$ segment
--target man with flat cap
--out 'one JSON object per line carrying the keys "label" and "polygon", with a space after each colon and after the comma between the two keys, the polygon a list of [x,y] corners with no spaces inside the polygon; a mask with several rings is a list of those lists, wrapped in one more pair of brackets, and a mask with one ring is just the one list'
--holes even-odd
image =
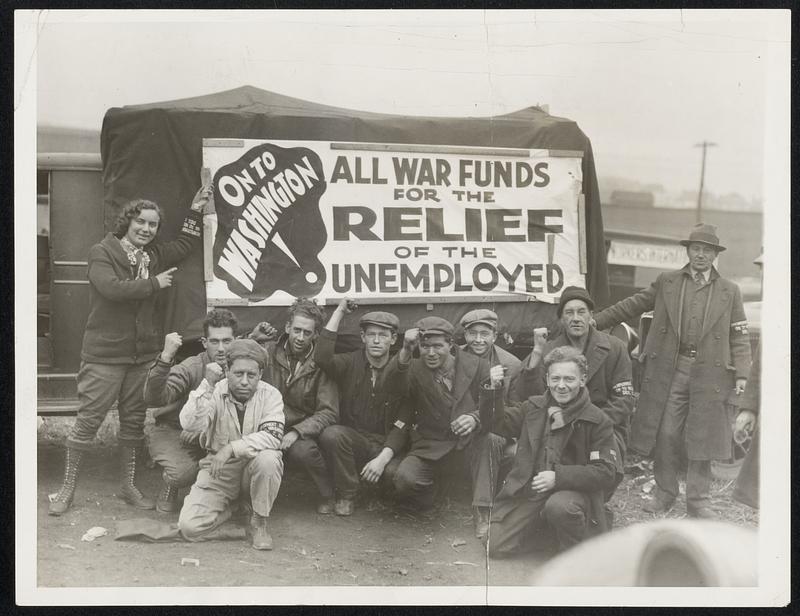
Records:
{"label": "man with flat cap", "polygon": [[524,360],[522,372],[511,395],[512,399],[524,401],[531,396],[543,395],[547,390],[543,357],[557,347],[571,346],[579,351],[587,360],[587,388],[591,402],[603,411],[613,422],[617,448],[615,452],[617,477],[620,481],[624,473],[624,456],[626,452],[630,422],[634,404],[631,361],[624,343],[618,338],[597,330],[592,324],[594,302],[587,290],[576,286],[568,286],[562,292],[556,313],[562,327],[562,332],[551,339],[547,339],[546,332],[534,331],[534,347],[530,355]]}
{"label": "man with flat cap", "polygon": [[522,366],[522,362],[509,352],[495,344],[498,326],[498,318],[496,313],[487,309],[478,309],[467,312],[461,319],[460,324],[463,329],[466,342],[461,348],[467,352],[487,360],[490,366],[502,365],[504,369],[504,387],[506,395],[513,389]]}
{"label": "man with flat cap", "polygon": [[653,321],[639,360],[645,364],[638,407],[632,421],[630,447],[653,458],[657,489],[654,499],[644,506],[645,512],[660,513],[669,510],[678,494],[678,474],[683,459],[688,458],[686,481],[687,514],[692,517],[717,519],[718,514],[710,507],[711,460],[731,458],[732,427],[725,405],[744,392],[750,368],[751,354],[746,320],[740,290],[736,284],[720,276],[713,264],[718,254],[726,249],[720,243],[715,226],[699,222],[681,244],[686,247],[689,262],[681,269],[661,274],[649,287],[595,314],[596,327],[601,330],[654,309]]}
{"label": "man with flat cap", "polygon": [[[420,320],[404,334],[403,347],[397,356],[397,361],[389,366],[386,378],[390,390],[408,397],[414,412],[410,451],[397,468],[394,483],[398,497],[424,509],[432,506],[436,478],[446,460],[459,453],[466,456],[471,476],[476,536],[482,539],[488,534],[489,518],[504,441],[503,437],[488,433],[489,425],[482,425],[479,409],[481,387],[488,382],[490,365],[486,360],[461,350],[453,344],[454,327],[443,318],[431,316]],[[418,348],[421,356],[412,360],[413,351]]]}
{"label": "man with flat cap", "polygon": [[382,480],[389,483],[399,460],[398,454],[405,448],[407,441],[409,407],[406,397],[386,390],[385,379],[388,364],[398,361],[390,356],[390,350],[397,339],[399,320],[395,314],[382,311],[368,312],[359,319],[363,348],[347,353],[334,354],[338,329],[343,318],[355,309],[355,303],[344,297],[321,332],[314,350],[314,360],[338,385],[340,394],[339,405],[340,412],[339,423],[325,428],[319,438],[319,443],[333,476],[336,493],[334,512],[341,516],[350,516],[361,479],[372,485]]}
{"label": "man with flat cap", "polygon": [[227,376],[214,383],[205,378],[189,396],[180,413],[180,422],[184,430],[201,433],[200,444],[208,453],[200,462],[200,470],[180,512],[178,525],[183,537],[190,541],[201,541],[213,538],[215,529],[231,517],[231,503],[239,497],[240,492],[249,493],[252,511],[250,526],[253,549],[270,550],[273,542],[267,524],[269,515],[280,486],[283,472],[281,445],[285,422],[282,397],[277,389],[260,379],[268,358],[261,346],[253,340],[243,339],[231,342],[226,354]]}

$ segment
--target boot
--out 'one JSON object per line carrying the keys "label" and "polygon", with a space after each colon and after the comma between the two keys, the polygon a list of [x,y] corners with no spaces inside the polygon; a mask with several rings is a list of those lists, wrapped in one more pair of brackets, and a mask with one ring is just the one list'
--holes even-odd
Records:
{"label": "boot", "polygon": [[65,470],[63,483],[55,498],[49,505],[49,515],[55,516],[59,516],[66,512],[72,503],[78,475],[80,463],[82,458],[83,452],[78,449],[67,447],[66,452]]}
{"label": "boot", "polygon": [[160,513],[174,513],[179,510],[177,497],[178,495],[178,489],[164,480],[162,488],[157,498],[156,505],[156,510]]}
{"label": "boot", "polygon": [[250,523],[252,538],[252,548],[259,550],[272,550],[273,546],[273,540],[268,529],[268,518],[254,512],[250,519]]}
{"label": "boot", "polygon": [[141,449],[127,446],[122,446],[120,459],[122,480],[121,491],[119,496],[129,504],[139,509],[147,510],[151,510],[155,508],[155,504],[152,500],[145,497],[135,485],[137,459],[140,455]]}

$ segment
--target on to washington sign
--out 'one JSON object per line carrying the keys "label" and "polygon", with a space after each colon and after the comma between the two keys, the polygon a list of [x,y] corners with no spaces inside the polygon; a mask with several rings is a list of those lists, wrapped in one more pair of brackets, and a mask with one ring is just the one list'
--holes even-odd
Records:
{"label": "on to washington sign", "polygon": [[300,295],[328,301],[352,294],[363,300],[418,302],[516,296],[554,302],[565,285],[584,285],[585,259],[580,152],[446,146],[225,139],[205,139],[202,162],[213,183],[214,212],[205,216],[205,273],[208,304],[287,305]]}

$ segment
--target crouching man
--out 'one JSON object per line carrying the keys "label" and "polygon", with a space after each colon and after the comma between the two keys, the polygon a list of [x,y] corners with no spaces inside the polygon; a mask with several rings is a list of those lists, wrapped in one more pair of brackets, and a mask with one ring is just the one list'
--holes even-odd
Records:
{"label": "crouching man", "polygon": [[[589,535],[608,530],[603,506],[604,494],[615,484],[614,433],[612,421],[590,401],[586,387],[587,359],[574,347],[562,346],[551,351],[544,359],[548,389],[544,395],[531,397],[519,406],[509,406],[503,409],[502,395],[494,395],[495,414],[492,431],[508,438],[518,437],[518,447],[511,470],[495,500],[491,516],[488,544],[490,558],[499,558],[531,549],[531,539],[538,533],[552,528],[562,550],[582,541]],[[492,383],[496,391],[502,391],[502,374],[492,368]]]}
{"label": "crouching man", "polygon": [[334,479],[337,495],[334,512],[341,516],[351,515],[361,479],[369,484],[391,484],[399,459],[397,454],[404,450],[408,439],[408,417],[410,410],[406,397],[388,392],[385,382],[389,364],[398,360],[390,357],[390,350],[397,338],[399,318],[391,313],[379,311],[364,313],[359,322],[364,348],[348,353],[334,354],[339,326],[343,317],[354,309],[352,301],[345,297],[339,304],[317,341],[314,360],[338,384],[340,393],[340,423],[325,428],[318,440]]}
{"label": "crouching man", "polygon": [[[480,426],[479,401],[482,384],[489,378],[489,366],[487,362],[454,346],[452,340],[454,328],[447,320],[437,317],[426,317],[416,323],[416,327],[405,332],[403,347],[387,368],[386,382],[388,390],[407,397],[413,409],[413,423],[410,433],[410,451],[398,466],[394,479],[394,485],[398,498],[422,509],[430,508],[434,502],[436,480],[446,460],[460,455],[461,464],[469,469],[472,482],[472,498],[476,537],[485,540],[504,442],[499,436],[488,433],[488,426]],[[411,359],[417,347],[420,353],[419,359]],[[498,366],[501,377],[503,368]]]}
{"label": "crouching man", "polygon": [[271,550],[273,542],[267,524],[270,511],[279,489],[283,472],[283,461],[280,449],[285,423],[282,398],[279,391],[260,379],[268,358],[261,346],[253,340],[234,340],[226,353],[228,371],[224,379],[222,369],[215,363],[208,364],[206,377],[190,395],[180,414],[183,430],[201,432],[200,443],[209,454],[201,460],[198,476],[183,504],[178,522],[181,533],[188,541],[200,541],[212,538],[214,530],[231,517],[230,505],[242,492],[250,494],[252,513],[250,521],[253,549]]}

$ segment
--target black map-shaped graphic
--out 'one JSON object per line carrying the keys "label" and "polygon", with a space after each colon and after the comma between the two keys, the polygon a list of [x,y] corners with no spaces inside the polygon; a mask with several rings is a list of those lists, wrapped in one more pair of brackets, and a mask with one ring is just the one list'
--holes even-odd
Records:
{"label": "black map-shaped graphic", "polygon": [[[325,268],[317,257],[327,242],[327,233],[319,208],[320,199],[327,188],[321,158],[307,147],[285,148],[269,143],[252,148],[237,160],[220,168],[214,176],[214,199],[218,225],[213,248],[214,275],[225,281],[230,292],[256,302],[268,298],[276,291],[282,290],[295,297],[314,297],[323,288],[326,280]],[[294,202],[279,213],[266,240],[266,245],[260,252],[251,291],[219,264],[226,247],[230,253],[232,244],[231,236],[236,230],[241,247],[240,221],[249,207],[251,214],[255,211],[251,202],[254,196],[262,197],[262,188],[272,183],[274,187],[280,186],[279,177],[282,173],[302,167],[307,168],[309,163],[318,177],[309,189],[306,184],[304,194],[293,194]],[[234,177],[241,174],[244,169],[255,182],[255,186],[248,186],[243,206],[232,207],[220,193],[219,180],[225,176]],[[252,161],[260,159],[264,152],[269,152],[276,161],[273,171],[262,167],[266,175],[262,179],[251,165]]]}

